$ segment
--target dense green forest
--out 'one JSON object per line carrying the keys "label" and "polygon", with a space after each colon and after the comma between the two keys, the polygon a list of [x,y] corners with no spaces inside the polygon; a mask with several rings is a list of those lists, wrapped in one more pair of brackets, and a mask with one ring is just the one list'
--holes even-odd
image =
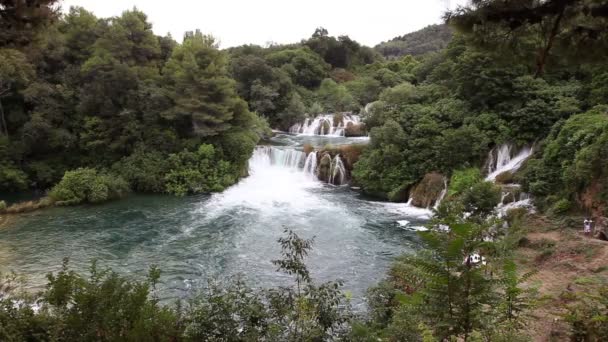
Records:
{"label": "dense green forest", "polygon": [[[608,189],[608,1],[593,0],[507,1],[479,0],[446,14],[445,19],[455,32],[447,47],[437,51],[447,39],[447,25],[405,36],[372,50],[344,36],[334,37],[321,27],[300,43],[262,47],[249,45],[219,51],[214,39],[197,31],[187,32],[182,42],[154,35],[145,14],[134,8],[115,18],[99,18],[79,7],[61,16],[52,0],[21,2],[0,0],[2,19],[0,26],[0,191],[49,190],[49,199],[58,205],[105,201],[133,191],[184,194],[221,191],[247,174],[247,162],[258,140],[273,128],[285,129],[306,117],[326,112],[360,111],[372,138],[353,170],[353,181],[367,194],[394,201],[406,201],[422,180],[436,173],[449,180],[450,189],[427,233],[421,234],[425,250],[397,259],[386,280],[368,292],[369,315],[353,314],[339,283],[315,284],[303,261],[314,243],[289,232],[279,240],[284,254],[274,265],[294,279],[294,286],[256,292],[238,280],[228,287],[214,287],[189,302],[163,306],[154,293],[159,270],[152,268],[148,281],[136,282],[92,265],[89,279],[65,269],[48,277],[48,286],[40,295],[18,294],[19,285],[10,277],[0,283],[0,339],[10,341],[182,341],[313,341],[336,340],[371,341],[526,341],[523,329],[536,298],[533,289],[521,285],[531,276],[517,271],[511,253],[520,240],[520,209],[499,220],[493,214],[500,197],[500,187],[484,180],[481,170],[491,149],[503,143],[534,147],[534,154],[512,178],[534,197],[538,209],[557,214],[580,210],[606,217]],[[600,298],[567,316],[578,341],[600,341],[608,337],[606,296]],[[473,261],[471,255],[482,252],[486,260]],[[509,231],[498,230],[507,223]]]}
{"label": "dense green forest", "polygon": [[383,42],[375,46],[374,49],[381,53],[385,57],[389,59],[396,59],[406,55],[421,56],[430,53],[434,53],[446,48],[452,39],[453,35],[453,30],[448,24],[441,24],[439,25],[430,25],[418,31],[406,34],[402,36],[396,37],[386,42]]}

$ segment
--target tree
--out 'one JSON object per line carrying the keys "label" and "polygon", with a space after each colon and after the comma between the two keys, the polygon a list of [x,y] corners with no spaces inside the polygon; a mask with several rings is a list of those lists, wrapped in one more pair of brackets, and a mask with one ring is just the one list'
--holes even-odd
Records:
{"label": "tree", "polygon": [[51,24],[59,15],[58,0],[0,0],[0,47],[22,47],[31,43],[37,32]]}
{"label": "tree", "polygon": [[203,35],[199,30],[186,37],[182,45],[175,48],[171,57],[167,63],[164,72],[168,85],[169,96],[173,102],[173,106],[163,114],[164,118],[177,122],[183,122],[190,123],[191,131],[202,136],[213,136],[229,130],[232,126],[232,121],[244,115],[249,115],[246,103],[237,96],[234,81],[228,77],[226,55],[218,50],[212,37]]}
{"label": "tree", "polygon": [[30,82],[30,79],[34,77],[34,69],[28,62],[25,55],[17,50],[0,48],[0,124],[2,127],[2,133],[8,137],[9,132],[4,108],[2,105],[2,98],[13,95],[14,89],[22,88]]}
{"label": "tree", "polygon": [[[510,49],[526,59],[535,54],[535,78],[543,75],[552,53],[557,49],[562,56],[580,59],[591,57],[596,59],[605,58],[608,44],[608,5],[605,1],[585,0],[515,1],[489,0],[474,0],[471,4],[446,13],[445,17],[446,21],[465,33],[470,35],[476,44],[488,48],[496,45],[506,47],[505,52]],[[581,51],[595,51],[587,57],[588,52],[578,53]],[[581,47],[573,49],[573,44]]]}

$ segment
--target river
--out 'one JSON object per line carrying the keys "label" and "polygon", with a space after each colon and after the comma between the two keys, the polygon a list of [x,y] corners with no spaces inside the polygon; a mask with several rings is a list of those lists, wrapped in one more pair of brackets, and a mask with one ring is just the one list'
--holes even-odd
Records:
{"label": "river", "polygon": [[149,265],[157,265],[162,271],[160,293],[162,299],[184,297],[205,286],[211,279],[224,280],[236,275],[242,275],[250,285],[258,288],[287,284],[290,277],[277,272],[271,261],[279,257],[280,247],[276,241],[287,227],[305,238],[315,237],[314,249],[306,260],[316,281],[344,280],[345,290],[352,292],[354,305],[361,305],[366,289],[382,279],[395,256],[414,250],[419,245],[415,229],[428,219],[429,211],[402,204],[373,201],[347,186],[335,186],[321,183],[303,172],[301,160],[295,163],[279,156],[299,152],[305,143],[321,146],[331,144],[365,143],[365,138],[326,137],[280,134],[267,142],[271,147],[258,147],[250,161],[250,176],[221,193],[180,198],[156,195],[132,195],[125,199],[104,204],[53,208],[22,215],[13,219],[9,226],[0,229],[0,272],[14,271],[27,277],[27,286],[37,290],[45,284],[47,272],[59,270],[63,258],[69,257],[71,268],[86,273],[92,260],[97,259],[100,266],[107,266],[120,273],[138,278],[145,276]]}

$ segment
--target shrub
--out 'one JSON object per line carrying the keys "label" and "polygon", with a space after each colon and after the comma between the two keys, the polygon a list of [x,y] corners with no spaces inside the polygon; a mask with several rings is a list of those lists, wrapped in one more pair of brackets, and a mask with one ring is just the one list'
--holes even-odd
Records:
{"label": "shrub", "polygon": [[467,168],[469,169],[455,170],[450,180],[448,195],[453,196],[459,194],[470,188],[477,183],[482,179],[480,170],[477,168]]}
{"label": "shrub", "polygon": [[67,171],[60,182],[50,191],[49,196],[59,205],[74,205],[84,203],[99,203],[105,201],[122,197],[130,191],[128,183],[120,176],[98,173],[95,169],[89,168],[80,168],[73,171]]}
{"label": "shrub", "polygon": [[133,190],[143,192],[163,192],[165,188],[165,181],[164,177],[168,170],[168,164],[166,156],[159,152],[147,152],[142,149],[139,149],[129,156],[124,158],[113,166],[113,169],[129,182]]}
{"label": "shrub", "polygon": [[9,191],[21,191],[27,189],[28,185],[28,178],[26,174],[22,171],[16,168],[11,164],[0,166],[0,190]]}
{"label": "shrub", "polygon": [[0,200],[0,212],[2,212],[6,210],[7,206],[6,202],[2,200]]}
{"label": "shrub", "polygon": [[463,193],[462,197],[462,201],[465,207],[465,210],[475,216],[483,217],[492,214],[496,205],[500,202],[501,196],[501,192],[499,187],[490,182],[484,182],[480,182],[474,185]]}
{"label": "shrub", "polygon": [[561,199],[555,203],[551,208],[551,212],[555,214],[563,214],[567,212],[571,209],[571,203],[569,200],[565,199]]}
{"label": "shrub", "polygon": [[239,170],[235,169],[230,162],[218,158],[217,153],[214,146],[209,144],[201,144],[196,152],[191,152],[186,150],[176,154],[171,154],[169,157],[170,170],[165,177],[165,192],[179,196],[183,196],[187,194],[218,192],[235,183],[238,178]]}

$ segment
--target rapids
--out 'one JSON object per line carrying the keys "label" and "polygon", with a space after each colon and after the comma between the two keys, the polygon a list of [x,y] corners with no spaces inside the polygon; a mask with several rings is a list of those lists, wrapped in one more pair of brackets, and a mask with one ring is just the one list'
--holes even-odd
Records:
{"label": "rapids", "polygon": [[221,281],[236,275],[242,275],[251,286],[258,288],[289,284],[290,277],[277,272],[271,261],[279,257],[280,247],[276,241],[287,227],[306,238],[315,237],[314,249],[306,261],[316,281],[344,280],[345,290],[352,292],[354,305],[361,305],[366,289],[384,278],[393,257],[416,248],[418,241],[415,231],[429,219],[429,211],[402,204],[371,201],[348,187],[323,184],[310,174],[311,162],[302,151],[305,142],[317,146],[366,142],[364,138],[353,138],[280,134],[262,146],[258,146],[250,160],[250,176],[221,193],[178,198],[169,196],[133,195],[123,200],[97,205],[53,208],[19,216],[7,227],[0,229],[0,271],[14,271],[25,276],[31,289],[40,289],[45,283],[45,274],[59,270],[63,257],[69,257],[72,268],[85,274],[92,260],[97,258],[99,265],[111,267],[117,272],[138,278],[145,277],[149,265],[157,265],[162,271],[160,289],[161,299],[185,298],[214,279]]}

